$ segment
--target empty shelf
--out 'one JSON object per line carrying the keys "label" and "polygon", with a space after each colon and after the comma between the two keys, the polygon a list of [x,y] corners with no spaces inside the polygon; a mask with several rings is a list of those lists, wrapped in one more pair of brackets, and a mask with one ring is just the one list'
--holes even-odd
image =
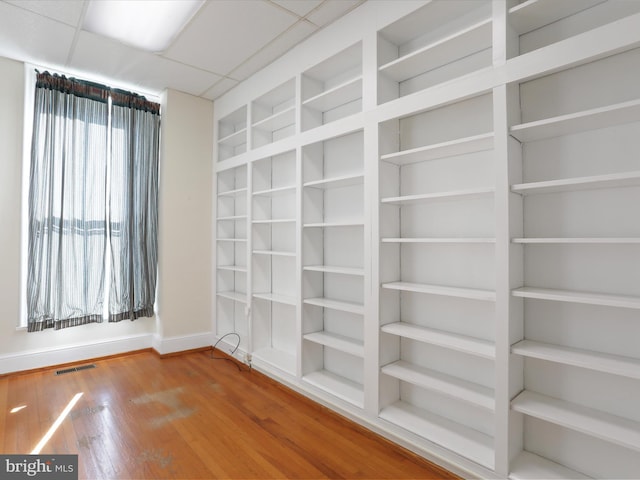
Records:
{"label": "empty shelf", "polygon": [[494,410],[494,394],[493,390],[487,387],[432,370],[420,367],[405,361],[397,361],[381,368],[382,373],[425,389],[431,390],[450,397],[490,410]]}
{"label": "empty shelf", "polygon": [[465,353],[493,360],[495,357],[495,347],[493,343],[488,341],[467,336],[430,328],[418,326],[403,322],[397,322],[384,325],[381,329],[383,332],[446,348]]}
{"label": "empty shelf", "polygon": [[364,404],[364,395],[362,385],[325,370],[319,370],[303,376],[302,379],[306,382],[358,407],[362,408]]}
{"label": "empty shelf", "polygon": [[509,479],[514,480],[538,480],[542,479],[557,480],[562,480],[573,479],[578,480],[591,478],[557,463],[551,461],[532,453],[523,450],[512,462],[509,475]]}
{"label": "empty shelf", "polygon": [[461,190],[440,192],[423,194],[419,194],[385,198],[381,199],[381,203],[386,204],[394,204],[399,205],[414,204],[443,199],[451,199],[463,197],[470,197],[472,198],[480,196],[492,195],[495,190],[491,187],[479,187],[481,188],[476,188]]}
{"label": "empty shelf", "polygon": [[640,237],[575,237],[545,238],[513,238],[512,241],[514,243],[535,245],[552,244],[591,244],[595,245],[602,244],[640,244]]}
{"label": "empty shelf", "polygon": [[603,294],[539,288],[528,287],[524,287],[512,291],[512,295],[517,297],[546,300],[577,303],[606,306],[625,308],[640,309],[640,297]]}
{"label": "empty shelf", "polygon": [[294,257],[296,256],[295,252],[280,251],[264,250],[254,250],[252,253],[256,255],[266,255],[277,256]]}
{"label": "empty shelf", "polygon": [[413,163],[443,158],[493,149],[493,143],[494,135],[492,132],[453,140],[382,155],[380,160],[402,166]]}
{"label": "empty shelf", "polygon": [[234,197],[242,195],[247,193],[247,188],[245,187],[241,187],[243,188],[239,188],[231,190],[220,192],[218,192],[218,196],[221,197]]}
{"label": "empty shelf", "polygon": [[351,302],[340,301],[324,298],[308,298],[303,301],[303,303],[320,307],[357,314],[364,315],[364,305]]}
{"label": "empty shelf", "polygon": [[236,292],[230,291],[227,291],[223,292],[219,292],[216,294],[220,297],[225,298],[239,302],[243,303],[247,303],[247,298],[246,293]]}
{"label": "empty shelf", "polygon": [[325,265],[310,265],[303,267],[303,271],[312,271],[325,273],[329,273],[349,275],[360,276],[364,276],[364,268],[348,267]]}
{"label": "empty shelf", "polygon": [[516,32],[521,35],[527,33],[596,5],[606,0],[563,0],[559,1],[555,0],[550,1],[544,0],[528,0],[509,9],[509,22]]}
{"label": "empty shelf", "polygon": [[512,185],[512,191],[523,195],[532,194],[538,194],[564,192],[605,188],[610,188],[634,186],[640,186],[640,171],[628,172],[602,175],[581,177],[577,177],[565,179],[518,184]]}
{"label": "empty shelf", "polygon": [[525,390],[516,397],[511,403],[512,409],[521,413],[565,427],[636,451],[640,451],[640,422],[618,416],[548,396]]}
{"label": "empty shelf", "polygon": [[294,296],[285,295],[281,294],[269,293],[254,293],[253,296],[255,298],[261,299],[273,302],[278,303],[295,306],[296,304],[296,300]]}
{"label": "empty shelf", "polygon": [[270,366],[272,366],[284,371],[291,375],[295,375],[296,367],[296,359],[295,355],[284,351],[273,348],[262,348],[252,353],[252,363],[258,365],[262,362]]}
{"label": "empty shelf", "polygon": [[535,121],[513,126],[510,130],[511,135],[522,142],[527,142],[566,135],[591,130],[632,122],[640,121],[640,99],[612,105]]}
{"label": "empty shelf", "polygon": [[218,265],[217,268],[218,270],[231,271],[243,273],[247,273],[247,269],[245,266],[227,265]]}
{"label": "empty shelf", "polygon": [[495,291],[444,286],[436,285],[422,284],[406,282],[392,282],[383,284],[382,285],[383,288],[398,290],[403,291],[421,293],[472,299],[488,301],[495,301]]}
{"label": "empty shelf", "polygon": [[489,468],[493,468],[494,460],[493,438],[476,430],[470,428],[404,402],[399,401],[381,410],[379,416],[383,419],[453,451],[478,463]]}
{"label": "empty shelf", "polygon": [[408,243],[439,244],[495,244],[495,238],[487,237],[451,237],[447,238],[427,237],[418,238],[416,237],[398,237],[394,238],[386,237],[381,239],[381,243]]}
{"label": "empty shelf", "polygon": [[364,357],[364,347],[363,342],[347,337],[324,331],[319,332],[315,332],[303,335],[303,339],[331,348],[362,358]]}
{"label": "empty shelf", "polygon": [[364,180],[364,176],[361,172],[356,174],[346,175],[317,180],[306,182],[304,184],[305,187],[322,188],[322,189],[331,188],[336,188],[349,186],[356,185],[362,185]]}
{"label": "empty shelf", "polygon": [[253,124],[251,127],[273,132],[292,125],[295,124],[295,105],[289,108],[276,113]]}
{"label": "empty shelf", "polygon": [[528,340],[523,340],[513,345],[511,349],[513,353],[527,357],[545,360],[627,377],[631,378],[640,379],[640,359],[633,358],[603,353]]}
{"label": "empty shelf", "polygon": [[290,186],[285,186],[268,189],[261,190],[253,192],[253,196],[275,196],[295,193],[296,189],[295,185]]}
{"label": "empty shelf", "polygon": [[362,75],[348,80],[338,85],[308,99],[303,101],[303,106],[311,108],[319,111],[326,112],[345,104],[362,98]]}

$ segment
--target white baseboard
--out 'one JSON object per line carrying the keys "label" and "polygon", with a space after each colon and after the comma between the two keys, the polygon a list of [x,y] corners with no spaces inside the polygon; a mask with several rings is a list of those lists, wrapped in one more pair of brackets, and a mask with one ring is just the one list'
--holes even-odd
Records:
{"label": "white baseboard", "polygon": [[202,333],[170,337],[161,337],[158,335],[153,335],[152,348],[162,355],[191,350],[213,345],[214,337],[212,332],[204,332]]}
{"label": "white baseboard", "polygon": [[76,345],[71,345],[55,348],[25,351],[17,353],[0,356],[0,374],[19,372],[97,358],[151,348],[153,341],[153,334],[141,334]]}

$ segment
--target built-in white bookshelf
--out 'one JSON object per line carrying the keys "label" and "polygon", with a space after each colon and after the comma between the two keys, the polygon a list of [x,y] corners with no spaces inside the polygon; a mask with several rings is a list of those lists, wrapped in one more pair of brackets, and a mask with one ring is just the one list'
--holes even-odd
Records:
{"label": "built-in white bookshelf", "polygon": [[[523,251],[523,283],[512,291],[513,302],[523,313],[522,339],[512,345],[511,351],[523,371],[524,391],[511,400],[512,422],[523,431],[523,452],[592,477],[629,478],[640,474],[638,459],[639,416],[632,405],[640,393],[640,353],[624,338],[640,334],[639,323],[630,320],[640,307],[640,275],[635,267],[640,261],[640,224],[632,219],[640,197],[637,156],[632,153],[640,147],[640,88],[627,77],[639,72],[640,50],[634,49],[521,82],[510,100],[521,105],[509,132],[520,143],[521,175],[511,186],[511,192],[522,200],[523,235],[512,238],[512,246]],[[592,7],[583,1],[584,10],[558,22],[570,26],[581,16],[593,18],[592,11],[603,8],[617,9],[624,2],[600,2]],[[555,440],[561,436],[573,448],[561,448]],[[601,385],[597,394],[590,393],[594,385]],[[527,463],[520,458],[515,469]]]}
{"label": "built-in white bookshelf", "polygon": [[[493,332],[496,295],[494,288],[494,185],[492,97],[486,94],[386,122],[380,126],[380,273],[381,283],[380,300],[381,344],[386,351],[380,373],[380,388],[385,391],[380,416],[390,422],[399,421],[398,426],[429,440],[433,438],[432,422],[448,431],[446,448],[493,468],[492,446],[494,401],[493,376],[495,353]],[[463,437],[467,428],[473,428],[485,454],[478,455],[478,448],[469,451]]]}
{"label": "built-in white bookshelf", "polygon": [[296,132],[296,97],[295,79],[291,79],[253,101],[251,111],[251,123],[252,147],[257,148],[291,136]]}
{"label": "built-in white bookshelf", "polygon": [[302,147],[303,229],[302,235],[303,245],[303,379],[335,396],[363,408],[364,308],[364,260],[363,253],[364,231],[364,151],[362,132],[355,132]]}
{"label": "built-in white bookshelf", "polygon": [[379,31],[378,36],[378,101],[382,103],[419,91],[480,69],[490,67],[492,63],[492,15],[491,2],[483,0],[456,1],[436,0],[427,4],[411,15],[403,18]]}
{"label": "built-in white bookshelf", "polygon": [[217,139],[217,156],[218,162],[234,157],[247,151],[247,139],[248,131],[247,108],[245,105],[232,113],[218,120]]}
{"label": "built-in white bookshelf", "polygon": [[296,151],[292,150],[270,157],[257,159],[251,163],[252,181],[252,313],[253,344],[255,361],[262,362],[292,375],[297,373],[296,307],[297,303],[296,283],[296,226],[297,214],[296,203],[297,181],[297,164]]}
{"label": "built-in white bookshelf", "polygon": [[302,87],[302,129],[306,130],[320,126],[361,111],[362,107],[362,93],[363,89],[362,80],[363,71],[362,66],[362,44],[359,42],[332,56],[304,72],[301,77]]}
{"label": "built-in white bookshelf", "polygon": [[240,343],[245,352],[249,345],[248,341],[247,296],[247,239],[248,212],[247,205],[248,192],[247,179],[247,165],[237,167],[221,171],[217,174],[216,223],[216,289],[217,335],[221,336],[230,333],[237,333],[240,337]]}
{"label": "built-in white bookshelf", "polygon": [[639,478],[640,334],[640,221],[635,208],[640,202],[640,2],[634,0],[377,0],[360,6],[216,101],[216,336],[235,330],[244,338],[244,359],[257,369],[467,478]]}

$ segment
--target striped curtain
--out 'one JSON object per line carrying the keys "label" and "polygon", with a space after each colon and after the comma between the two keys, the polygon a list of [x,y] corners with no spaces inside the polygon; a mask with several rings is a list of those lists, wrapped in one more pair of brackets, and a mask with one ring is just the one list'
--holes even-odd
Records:
{"label": "striped curtain", "polygon": [[[57,329],[102,321],[106,312],[110,321],[153,315],[157,267],[157,202],[159,106],[137,95],[45,72],[38,73],[35,93],[34,124],[30,166],[27,307],[28,331]],[[109,270],[111,279],[105,279]]]}

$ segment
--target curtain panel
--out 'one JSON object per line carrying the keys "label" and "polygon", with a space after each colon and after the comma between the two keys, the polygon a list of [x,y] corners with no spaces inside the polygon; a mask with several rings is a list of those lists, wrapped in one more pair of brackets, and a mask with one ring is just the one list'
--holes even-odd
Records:
{"label": "curtain panel", "polygon": [[[152,316],[157,274],[157,201],[160,106],[136,94],[45,72],[37,74],[29,185],[29,220],[27,298],[28,331],[63,328],[102,321],[106,311],[110,321]],[[110,269],[112,278],[105,279]]]}

